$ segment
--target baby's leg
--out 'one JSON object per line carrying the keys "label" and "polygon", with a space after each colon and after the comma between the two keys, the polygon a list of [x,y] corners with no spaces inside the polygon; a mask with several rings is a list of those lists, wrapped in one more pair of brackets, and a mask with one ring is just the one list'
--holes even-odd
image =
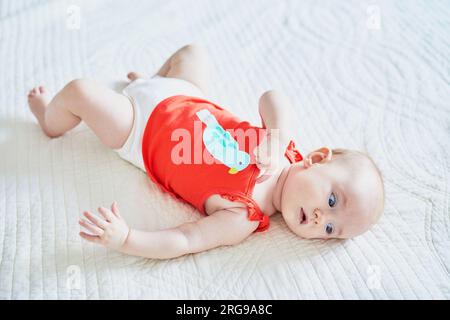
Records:
{"label": "baby's leg", "polygon": [[[205,49],[199,45],[187,45],[181,48],[171,55],[167,61],[162,66],[156,74],[163,77],[179,78],[190,82],[197,86],[206,96],[208,91],[210,81],[209,77],[210,67],[209,57]],[[142,74],[134,72],[130,72],[127,77],[133,81],[138,78],[144,78],[146,77]]]}
{"label": "baby's leg", "polygon": [[128,98],[109,89],[91,80],[85,79],[78,79],[70,82],[58,93],[52,99],[44,87],[37,87],[31,90],[28,95],[28,101],[31,110],[36,117],[43,131],[50,137],[57,137],[78,125],[82,119],[94,132],[103,144],[111,148],[120,148],[125,142],[131,130],[133,121],[133,109],[131,103]]}
{"label": "baby's leg", "polygon": [[163,73],[167,70],[164,76],[183,79],[192,83],[201,89],[206,96],[208,92],[210,81],[209,75],[210,69],[210,64],[208,55],[206,51],[203,47],[196,45],[187,45],[175,52],[167,62],[168,66],[163,66],[158,73]]}

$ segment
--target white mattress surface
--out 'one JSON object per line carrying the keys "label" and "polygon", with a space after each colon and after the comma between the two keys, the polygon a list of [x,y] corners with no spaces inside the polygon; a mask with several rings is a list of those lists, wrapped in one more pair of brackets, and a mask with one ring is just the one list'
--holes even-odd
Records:
{"label": "white mattress surface", "polygon": [[[69,1],[0,1],[0,299],[107,299],[111,298],[290,299],[429,299],[450,298],[450,216],[449,212],[450,126],[450,6],[448,1],[380,1],[178,0],[124,1]],[[200,213],[160,192],[140,170],[125,162],[101,144],[84,124],[60,138],[51,140],[42,133],[26,104],[26,91],[34,85],[45,84],[53,93],[73,78],[92,77],[113,85],[120,85],[128,71],[135,70],[153,74],[175,49],[189,43],[203,44],[210,53],[213,66],[211,78],[211,100],[258,125],[257,101],[264,91],[273,88],[283,90],[293,102],[292,118],[299,126],[295,135],[301,152],[305,153],[321,146],[356,148],[371,154],[384,174],[387,196],[385,215],[374,228],[362,236],[346,241],[301,240],[291,234],[280,217],[275,217],[268,232],[254,234],[241,244],[165,261],[126,256],[83,241],[79,238],[77,221],[82,211],[118,201],[121,211],[131,226],[149,230],[170,227],[200,218]]]}

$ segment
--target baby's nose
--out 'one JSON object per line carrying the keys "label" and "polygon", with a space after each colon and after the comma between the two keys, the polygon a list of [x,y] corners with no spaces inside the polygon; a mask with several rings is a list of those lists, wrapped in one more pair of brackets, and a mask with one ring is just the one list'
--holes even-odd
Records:
{"label": "baby's nose", "polygon": [[313,212],[313,220],[315,224],[320,224],[322,219],[323,214],[322,213],[320,209],[316,208]]}

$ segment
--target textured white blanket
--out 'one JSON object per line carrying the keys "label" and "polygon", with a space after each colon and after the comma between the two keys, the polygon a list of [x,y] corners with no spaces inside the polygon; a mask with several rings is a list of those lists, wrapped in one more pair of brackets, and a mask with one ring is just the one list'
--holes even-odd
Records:
{"label": "textured white blanket", "polygon": [[[363,1],[195,0],[111,1],[5,1],[0,5],[0,299],[57,298],[63,299],[106,298],[254,298],[323,299],[450,298],[450,216],[449,211],[450,89],[450,7],[448,1]],[[282,89],[293,101],[292,119],[298,123],[297,139],[301,153],[322,146],[358,148],[371,154],[382,170],[385,179],[387,198],[385,214],[378,225],[365,235],[346,241],[320,241],[300,240],[290,233],[280,217],[273,218],[270,231],[254,235],[238,246],[221,248],[168,261],[150,260],[127,256],[81,241],[77,221],[81,212],[117,200],[124,215],[132,226],[150,230],[168,227],[199,218],[199,213],[163,194],[141,172],[104,147],[84,125],[58,139],[51,140],[43,135],[26,104],[26,90],[41,83],[54,92],[74,77],[92,77],[109,82],[125,79],[125,74],[131,70],[153,73],[172,52],[188,43],[200,43],[209,50],[213,64],[211,99],[248,120],[258,124],[257,101],[263,91],[272,88]]]}

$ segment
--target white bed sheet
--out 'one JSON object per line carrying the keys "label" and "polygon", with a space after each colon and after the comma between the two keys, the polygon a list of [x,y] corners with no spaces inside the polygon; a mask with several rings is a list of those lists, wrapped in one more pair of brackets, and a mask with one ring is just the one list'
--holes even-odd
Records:
{"label": "white bed sheet", "polygon": [[[0,299],[166,298],[235,299],[249,298],[325,299],[450,298],[449,141],[450,119],[450,22],[449,1],[351,1],[207,0],[189,1],[169,0],[135,1],[132,5],[115,1],[0,1]],[[201,217],[192,208],[163,194],[138,170],[104,147],[84,125],[58,139],[50,140],[42,134],[26,104],[26,90],[37,84],[43,84],[54,92],[74,77],[93,77],[109,83],[124,79],[129,70],[154,73],[170,54],[186,43],[200,43],[209,50],[212,61],[211,99],[247,119],[258,124],[257,101],[262,92],[271,88],[282,89],[295,103],[291,118],[298,123],[297,139],[301,151],[306,152],[323,145],[361,149],[371,154],[383,172],[387,196],[385,215],[371,231],[362,236],[346,241],[320,241],[300,240],[290,233],[280,217],[275,217],[268,232],[253,235],[239,246],[221,248],[168,261],[159,261],[127,256],[81,241],[77,221],[81,212],[116,200],[131,225],[150,230],[172,226]],[[69,5],[79,6],[81,20],[77,29],[76,11],[67,12]]]}

